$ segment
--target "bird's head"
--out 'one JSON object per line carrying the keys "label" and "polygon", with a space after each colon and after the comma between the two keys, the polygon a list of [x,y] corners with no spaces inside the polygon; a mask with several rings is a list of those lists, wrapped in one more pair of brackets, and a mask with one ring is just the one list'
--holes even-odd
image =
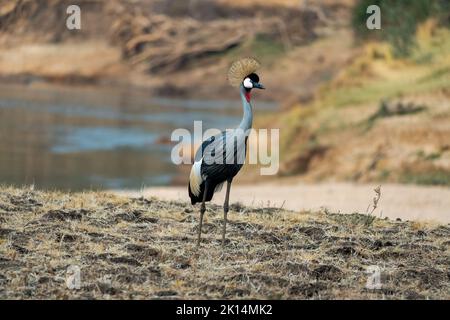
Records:
{"label": "bird's head", "polygon": [[254,88],[259,89],[265,89],[265,88],[259,81],[259,76],[255,73],[251,73],[251,74],[245,77],[242,83],[243,87],[248,91],[249,91]]}
{"label": "bird's head", "polygon": [[259,81],[259,76],[254,72],[260,67],[260,63],[254,58],[243,58],[232,63],[228,72],[228,79],[230,83],[233,87],[237,87],[241,86],[245,92],[245,96],[249,102],[250,97],[250,93],[253,88],[261,89],[265,89],[263,85]]}

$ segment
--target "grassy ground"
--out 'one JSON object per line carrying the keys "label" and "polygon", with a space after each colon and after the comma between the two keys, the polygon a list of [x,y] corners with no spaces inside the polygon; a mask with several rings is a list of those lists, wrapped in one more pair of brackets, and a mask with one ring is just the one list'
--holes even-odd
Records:
{"label": "grassy ground", "polygon": [[[208,206],[201,248],[197,251],[194,244],[198,219],[197,208],[178,202],[165,202],[150,198],[129,198],[94,192],[72,194],[3,187],[0,194],[0,298],[15,299],[35,299],[122,298],[126,299],[155,298],[219,298],[334,299],[338,298],[401,299],[450,298],[449,247],[450,226],[446,225],[434,225],[375,219],[360,214],[344,215],[327,212],[293,212],[275,208],[250,208],[235,204],[231,207],[227,246],[223,251],[219,243],[222,213],[220,207]],[[372,265],[380,266],[382,287],[379,291],[366,289],[366,268]],[[69,290],[65,283],[67,269],[71,264],[81,267],[81,289]]]}

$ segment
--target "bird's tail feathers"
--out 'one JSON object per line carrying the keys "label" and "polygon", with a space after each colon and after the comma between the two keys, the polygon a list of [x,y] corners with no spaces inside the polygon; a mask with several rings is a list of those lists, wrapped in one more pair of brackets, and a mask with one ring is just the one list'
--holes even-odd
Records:
{"label": "bird's tail feathers", "polygon": [[194,163],[191,169],[189,180],[189,186],[191,191],[193,195],[198,196],[199,196],[200,192],[200,186],[203,181],[201,175],[201,160]]}

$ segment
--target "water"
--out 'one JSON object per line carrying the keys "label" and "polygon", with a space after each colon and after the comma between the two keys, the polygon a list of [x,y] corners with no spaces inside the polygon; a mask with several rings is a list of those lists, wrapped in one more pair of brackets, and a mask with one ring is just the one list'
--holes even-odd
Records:
{"label": "water", "polygon": [[[0,184],[10,184],[19,186],[33,184],[40,188],[69,190],[130,188],[134,189],[148,186],[172,184],[184,172],[170,161],[171,145],[160,141],[167,141],[175,128],[193,129],[193,120],[203,120],[203,129],[214,128],[222,129],[234,127],[239,124],[241,117],[240,101],[201,101],[150,97],[145,91],[133,89],[112,90],[89,88],[80,89],[56,87],[52,88],[39,88],[1,85],[0,90]],[[275,108],[274,104],[258,102],[258,111],[269,110]]]}

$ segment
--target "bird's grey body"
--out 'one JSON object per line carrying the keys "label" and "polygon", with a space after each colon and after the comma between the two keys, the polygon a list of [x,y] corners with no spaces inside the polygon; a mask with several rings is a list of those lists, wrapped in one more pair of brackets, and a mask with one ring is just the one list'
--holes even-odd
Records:
{"label": "bird's grey body", "polygon": [[215,193],[220,190],[225,182],[227,182],[227,187],[224,205],[224,219],[222,239],[223,245],[225,241],[226,223],[228,208],[229,196],[232,180],[240,170],[245,162],[247,146],[247,139],[251,129],[253,120],[253,113],[252,106],[250,102],[250,92],[252,88],[264,89],[259,83],[259,77],[253,73],[246,73],[247,70],[251,70],[259,65],[256,61],[243,59],[237,62],[229,71],[233,73],[237,73],[237,77],[240,77],[239,73],[244,73],[240,81],[244,80],[239,86],[243,109],[243,117],[239,127],[232,130],[227,130],[220,133],[205,140],[197,151],[195,157],[195,161],[192,167],[189,179],[188,190],[192,205],[201,201],[200,220],[197,246],[200,242],[201,232],[203,216],[205,211],[205,202],[210,201]]}
{"label": "bird's grey body", "polygon": [[203,142],[201,146],[197,151],[195,157],[195,162],[201,169],[191,173],[198,176],[193,178],[189,184],[189,194],[191,198],[191,203],[194,204],[203,200],[205,181],[209,179],[209,190],[205,200],[210,202],[214,193],[221,190],[223,183],[229,179],[232,179],[241,169],[245,161],[247,146],[247,140],[249,132],[252,126],[253,115],[251,103],[245,97],[245,89],[242,85],[240,89],[243,107],[243,118],[238,128],[231,130],[222,131],[219,135],[212,136]]}

